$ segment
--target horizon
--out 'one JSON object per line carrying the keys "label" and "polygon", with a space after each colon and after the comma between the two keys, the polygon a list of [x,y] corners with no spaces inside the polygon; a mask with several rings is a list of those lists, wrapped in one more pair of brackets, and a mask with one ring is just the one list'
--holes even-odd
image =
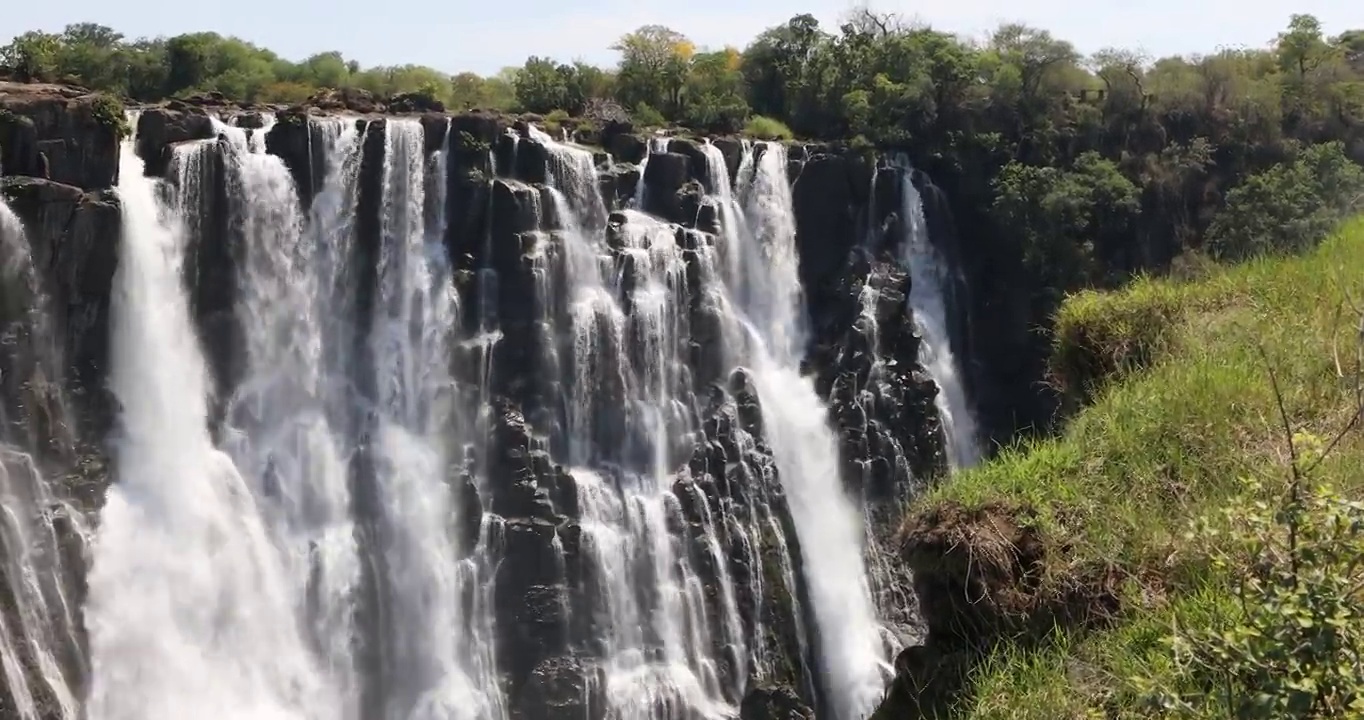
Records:
{"label": "horizon", "polygon": [[[599,66],[613,66],[619,56],[609,48],[620,36],[646,24],[662,24],[686,35],[700,48],[746,47],[759,33],[804,12],[814,15],[826,31],[836,31],[840,18],[861,4],[838,0],[785,4],[770,0],[749,0],[746,10],[735,11],[718,0],[700,0],[685,13],[655,0],[597,0],[589,7],[566,8],[540,0],[525,0],[536,21],[533,26],[497,13],[501,8],[460,0],[440,7],[425,0],[390,0],[391,13],[358,19],[346,9],[363,7],[358,0],[336,0],[324,14],[312,14],[305,4],[281,7],[266,0],[244,0],[231,6],[206,7],[197,23],[165,17],[147,0],[129,0],[116,9],[96,0],[71,0],[60,5],[23,4],[7,13],[20,29],[0,42],[7,45],[17,35],[34,30],[58,33],[68,24],[93,21],[118,31],[131,40],[206,31],[236,37],[294,62],[333,49],[366,67],[424,65],[450,75],[469,71],[488,77],[507,67],[520,67],[529,56],[549,57],[561,62],[580,60]],[[1315,14],[1329,37],[1364,24],[1364,18],[1347,20],[1345,5],[1325,0],[1309,0],[1290,10],[1266,0],[1209,0],[1198,4],[1161,0],[1143,7],[1107,0],[1091,3],[1082,22],[1071,4],[1056,0],[1043,0],[1022,13],[995,10],[992,0],[961,0],[946,7],[912,9],[908,0],[870,4],[872,11],[890,13],[964,38],[980,40],[1003,22],[1019,22],[1048,31],[1086,55],[1106,47],[1134,49],[1155,57],[1212,53],[1223,47],[1267,48],[1294,14]],[[261,15],[282,15],[289,19],[275,24],[261,23]],[[369,41],[344,40],[362,36]],[[439,18],[422,20],[434,12]]]}

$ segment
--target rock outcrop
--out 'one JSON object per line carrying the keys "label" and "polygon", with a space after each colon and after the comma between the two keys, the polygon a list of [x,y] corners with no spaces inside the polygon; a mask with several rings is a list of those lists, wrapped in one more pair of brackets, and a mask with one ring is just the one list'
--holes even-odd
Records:
{"label": "rock outcrop", "polygon": [[899,561],[911,572],[925,632],[923,643],[906,647],[895,659],[896,677],[872,720],[943,717],[945,712],[969,690],[973,668],[1002,641],[1016,648],[1042,643],[1059,631],[1105,624],[1116,618],[1121,610],[1122,577],[1111,567],[1077,565],[1064,558],[1065,547],[1042,531],[1035,509],[1024,506],[988,504],[970,508],[949,500],[907,517],[899,535]]}
{"label": "rock outcrop", "polygon": [[101,438],[109,427],[111,404],[106,387],[110,330],[109,318],[113,278],[116,268],[121,232],[120,212],[117,197],[110,191],[84,191],[79,188],[39,178],[11,177],[0,179],[0,193],[24,224],[32,251],[32,262],[40,273],[40,281],[49,299],[54,336],[61,341],[62,356],[70,374],[63,380],[78,411],[83,437]]}
{"label": "rock outcrop", "polygon": [[116,184],[119,165],[119,145],[122,133],[126,132],[122,104],[109,96],[66,86],[0,81],[0,168],[5,174],[38,177],[88,190],[108,188]]}

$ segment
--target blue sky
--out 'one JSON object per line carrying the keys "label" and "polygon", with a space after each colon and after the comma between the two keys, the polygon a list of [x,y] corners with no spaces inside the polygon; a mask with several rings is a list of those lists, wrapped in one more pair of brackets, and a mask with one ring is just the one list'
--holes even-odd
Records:
{"label": "blue sky", "polygon": [[[609,64],[616,60],[609,47],[616,37],[642,24],[660,23],[687,34],[701,47],[716,48],[729,44],[741,47],[758,32],[801,12],[811,12],[832,30],[852,0],[563,0],[328,0],[240,0],[184,4],[167,13],[165,0],[4,0],[6,28],[0,31],[0,42],[29,29],[57,31],[69,22],[92,21],[111,26],[130,37],[164,35],[204,29],[241,37],[294,60],[324,50],[339,50],[365,65],[417,63],[452,72],[467,70],[488,74],[508,65],[519,65],[531,54]],[[1290,4],[1267,0],[1070,0],[950,0],[927,3],[904,0],[878,0],[872,7],[923,20],[936,28],[978,38],[1003,21],[1019,21],[1050,30],[1088,52],[1107,46],[1142,48],[1152,54],[1207,52],[1223,45],[1265,45],[1284,27],[1291,12],[1314,13],[1330,34],[1364,25],[1364,5],[1356,0],[1298,0]]]}

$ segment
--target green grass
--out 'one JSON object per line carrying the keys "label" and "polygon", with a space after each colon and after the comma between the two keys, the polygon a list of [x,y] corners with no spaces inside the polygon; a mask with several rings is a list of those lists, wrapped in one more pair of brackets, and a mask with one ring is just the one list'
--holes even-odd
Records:
{"label": "green grass", "polygon": [[749,119],[743,130],[743,135],[762,140],[769,140],[776,141],[793,139],[794,135],[790,128],[779,120],[759,115],[755,115]]}
{"label": "green grass", "polygon": [[[1040,650],[1025,651],[1006,643],[976,669],[965,718],[1039,718],[1152,717],[1141,707],[1132,677],[1164,677],[1175,671],[1162,640],[1176,619],[1187,624],[1222,612],[1232,600],[1226,577],[1208,571],[1203,548],[1191,546],[1183,535],[1194,518],[1225,504],[1248,475],[1283,485],[1288,455],[1268,368],[1273,366],[1293,430],[1331,437],[1353,413],[1359,315],[1352,307],[1364,308],[1364,219],[1355,219],[1307,256],[1263,259],[1224,269],[1192,282],[1144,280],[1113,294],[1082,293],[1068,300],[1059,317],[1055,372],[1071,390],[1083,391],[1090,403],[1074,416],[1061,436],[1004,451],[998,459],[953,478],[916,503],[919,510],[949,500],[971,505],[999,501],[1033,505],[1048,546],[1049,574],[1101,562],[1117,567],[1125,576],[1123,616],[1107,630],[1071,631]],[[1351,497],[1364,497],[1364,444],[1351,435],[1323,467],[1323,475]]]}

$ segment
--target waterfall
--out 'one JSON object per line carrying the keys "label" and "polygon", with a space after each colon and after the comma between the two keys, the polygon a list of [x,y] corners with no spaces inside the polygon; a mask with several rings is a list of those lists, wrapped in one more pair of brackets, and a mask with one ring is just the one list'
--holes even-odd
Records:
{"label": "waterfall", "polygon": [[68,572],[73,548],[78,559],[85,533],[80,514],[51,487],[44,457],[67,449],[64,425],[69,419],[59,384],[61,377],[45,294],[22,222],[0,197],[0,359],[0,497],[0,549],[4,554],[0,572],[0,700],[20,720],[75,720],[80,717],[77,693],[85,671]]}
{"label": "waterfall", "polygon": [[869,714],[880,698],[883,687],[880,632],[866,577],[861,541],[864,533],[855,506],[846,496],[841,483],[836,438],[828,422],[827,413],[810,380],[800,375],[799,364],[804,349],[805,331],[795,248],[795,225],[785,147],[768,142],[753,170],[743,212],[752,239],[745,247],[742,269],[745,324],[759,344],[749,359],[762,401],[764,419],[801,544],[829,710],[840,720],[859,720]]}
{"label": "waterfall", "polygon": [[[144,177],[131,139],[122,145],[119,190],[125,224],[113,296],[111,384],[121,409],[115,444],[116,477],[107,494],[93,548],[86,613],[92,676],[87,710],[89,718],[344,718],[342,699],[308,648],[305,630],[298,624],[298,593],[253,489],[227,455],[213,445],[208,430],[208,374],[190,317],[180,268],[185,256],[184,214],[191,209],[179,203],[159,208],[153,180]],[[191,197],[201,176],[196,166],[213,147],[207,142],[175,148],[176,197]]]}
{"label": "waterfall", "polygon": [[[676,360],[687,334],[679,310],[685,303],[684,259],[671,228],[633,212],[611,249],[605,236],[607,218],[591,153],[535,135],[550,155],[550,198],[559,224],[569,317],[545,317],[546,323],[564,326],[568,346],[567,404],[569,452],[578,489],[584,548],[603,580],[590,588],[593,618],[607,675],[602,692],[612,717],[640,720],[694,713],[717,718],[732,714],[743,667],[731,667],[728,682],[722,676],[718,646],[746,660],[732,580],[719,576],[719,609],[713,613],[686,545],[673,529],[681,520],[680,499],[671,491],[671,474],[682,459],[674,445],[689,423]],[[712,527],[702,541],[715,550]]]}
{"label": "waterfall", "polygon": [[901,169],[901,221],[904,235],[899,245],[900,262],[911,274],[910,292],[907,302],[921,336],[920,361],[939,388],[935,403],[943,424],[951,468],[973,466],[980,458],[978,433],[960,370],[952,350],[945,297],[949,286],[948,265],[930,239],[920,193],[912,181],[913,169],[901,157],[896,163]]}
{"label": "waterfall", "polygon": [[[465,119],[292,117],[250,131],[229,117],[211,120],[214,138],[173,144],[165,179],[146,178],[132,138],[122,144],[118,191],[124,222],[112,297],[110,379],[117,421],[109,441],[115,471],[90,544],[82,638],[64,588],[40,579],[62,574],[44,548],[85,532],[79,512],[57,530],[63,495],[43,480],[43,460],[5,414],[0,530],[7,562],[0,585],[0,669],[19,718],[72,720],[499,720],[579,716],[585,720],[733,720],[755,692],[793,692],[829,720],[865,720],[881,699],[901,617],[877,610],[899,570],[885,567],[844,468],[851,435],[822,398],[826,375],[802,370],[813,341],[798,257],[790,159],[783,144],[649,139],[648,155],[670,152],[649,182],[651,216],[642,210],[645,189],[595,152],[529,128],[510,133]],[[956,464],[974,435],[944,330],[943,280],[912,185],[905,181],[903,260],[915,280],[906,305],[918,325]],[[906,274],[884,260],[899,286],[863,284],[858,339],[829,351],[852,365],[861,342],[911,337],[898,293]],[[35,328],[41,301],[0,294],[0,319]],[[6,260],[22,255],[23,232],[5,211],[0,226]],[[880,424],[876,448],[903,441]]]}
{"label": "waterfall", "polygon": [[279,158],[265,153],[263,143],[248,143],[243,135],[226,149],[228,193],[238,255],[236,316],[243,330],[246,369],[228,404],[229,452],[259,498],[275,543],[283,549],[284,575],[293,584],[294,607],[308,607],[308,637],[330,675],[329,684],[340,692],[336,699],[350,718],[356,713],[359,689],[350,640],[354,631],[351,609],[361,573],[348,484],[346,418],[338,404],[345,402],[344,383],[325,362],[345,350],[346,337],[336,321],[327,294],[335,280],[326,276],[325,246],[334,238],[307,232],[291,174]]}
{"label": "waterfall", "polygon": [[[457,418],[448,360],[457,307],[442,241],[426,229],[426,173],[422,129],[416,121],[388,120],[385,137],[378,281],[369,350],[378,382],[373,447],[376,480],[382,503],[382,539],[390,626],[385,628],[389,685],[387,717],[420,720],[497,718],[505,713],[493,668],[492,639],[481,632],[486,622],[474,622],[467,633],[464,594],[477,582],[478,562],[464,559],[474,548],[459,548],[448,528],[455,511],[454,498],[446,478],[457,423],[472,424],[472,417]],[[443,207],[434,216],[443,223]]]}

